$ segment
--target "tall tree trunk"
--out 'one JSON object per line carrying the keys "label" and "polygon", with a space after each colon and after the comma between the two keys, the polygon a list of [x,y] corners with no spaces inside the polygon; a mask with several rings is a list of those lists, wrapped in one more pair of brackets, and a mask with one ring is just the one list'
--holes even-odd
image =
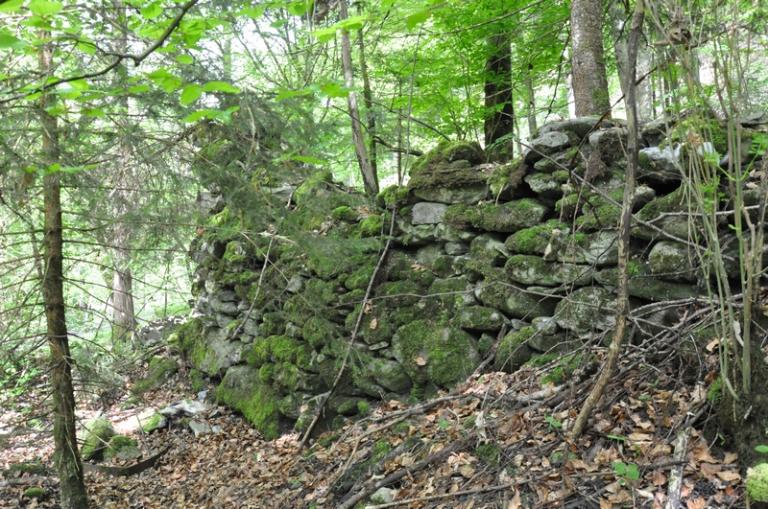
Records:
{"label": "tall tree trunk", "polygon": [[[366,194],[371,197],[375,196],[379,191],[378,177],[372,166],[366,150],[356,93],[353,91],[354,84],[352,59],[350,38],[348,29],[343,29],[341,33],[342,39],[342,61],[345,85],[349,92],[347,98],[349,113],[351,118],[353,142]],[[348,19],[348,5],[347,0],[340,0],[339,4],[340,12],[340,20]]]}
{"label": "tall tree trunk", "polygon": [[637,51],[644,18],[644,0],[638,0],[635,7],[630,34],[627,41],[628,63],[628,71],[625,84],[627,92],[625,99],[627,114],[628,140],[627,147],[628,156],[619,227],[617,304],[616,309],[616,323],[605,361],[592,389],[584,402],[576,419],[571,434],[573,439],[578,438],[583,433],[590,415],[602,396],[609,382],[614,375],[629,326],[629,275],[628,271],[630,243],[630,233],[638,163],[639,135],[636,102],[636,89]]}
{"label": "tall tree trunk", "polygon": [[[114,186],[112,207],[115,212],[115,223],[111,231],[112,237],[107,244],[113,245],[112,305],[112,338],[114,343],[122,343],[132,338],[136,324],[132,286],[131,259],[129,246],[131,241],[131,225],[125,221],[126,216],[137,198],[130,189],[136,187],[138,180],[133,173],[132,164],[133,158],[131,141],[128,135],[130,124],[126,122],[120,126],[121,133],[119,139],[118,156],[119,154],[118,166],[114,171]],[[127,13],[125,3],[121,0],[116,0],[116,5],[120,16],[121,34],[119,42],[122,51],[128,52]],[[117,67],[117,87],[126,86],[128,73],[124,64]],[[129,119],[130,109],[129,97],[125,96],[120,99],[121,113],[125,119]]]}
{"label": "tall tree trunk", "polygon": [[361,74],[363,82],[363,97],[366,110],[367,130],[371,170],[376,177],[378,174],[377,148],[376,135],[376,121],[373,102],[373,96],[365,53],[364,36],[363,30],[361,28],[358,32],[358,37],[359,55]]}
{"label": "tall tree trunk", "polygon": [[[75,403],[71,367],[72,360],[70,355],[63,288],[63,239],[60,174],[54,171],[43,178],[44,194],[44,263],[43,294],[47,327],[47,338],[51,355],[51,383],[54,412],[54,458],[60,484],[60,505],[65,509],[87,509],[88,503],[84,480],[83,470],[76,438],[75,421]],[[44,91],[40,101],[40,115],[42,130],[42,148],[46,164],[55,164],[60,161],[57,120],[45,111],[54,103],[52,97]],[[47,43],[42,45],[39,54],[39,63],[42,75],[48,77],[52,68],[52,46]],[[41,32],[41,40],[49,39],[50,33]]]}
{"label": "tall tree trunk", "polygon": [[486,110],[484,126],[485,144],[489,145],[504,136],[514,132],[514,110],[512,93],[511,58],[511,36],[506,32],[488,37],[488,56],[486,62],[485,87],[485,106]]}
{"label": "tall tree trunk", "polygon": [[575,111],[577,116],[610,114],[610,103],[604,57],[602,31],[602,2],[598,0],[572,0],[571,8],[572,70],[572,84],[575,103]]}
{"label": "tall tree trunk", "polygon": [[528,125],[528,133],[530,138],[533,139],[538,128],[537,124],[536,113],[535,92],[532,74],[533,67],[530,63],[528,66],[528,71],[525,77],[525,84],[528,97],[527,98],[526,113]]}

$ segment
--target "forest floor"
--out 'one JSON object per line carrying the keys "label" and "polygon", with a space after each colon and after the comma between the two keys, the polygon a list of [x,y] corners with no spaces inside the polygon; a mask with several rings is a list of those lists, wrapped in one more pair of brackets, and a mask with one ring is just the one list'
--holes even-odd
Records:
{"label": "forest floor", "polygon": [[[513,374],[489,373],[475,377],[452,391],[412,406],[396,401],[386,401],[364,418],[318,437],[306,450],[301,448],[296,434],[265,442],[239,415],[214,406],[207,423],[220,426],[222,431],[197,437],[186,426],[178,425],[152,433],[136,435],[146,456],[171,446],[155,467],[126,478],[87,471],[86,480],[93,508],[391,508],[609,508],[632,507],[664,508],[671,496],[687,509],[744,507],[743,485],[736,454],[706,440],[704,429],[714,418],[703,384],[686,384],[685,379],[702,380],[716,368],[716,355],[700,359],[698,371],[688,378],[680,361],[647,362],[646,353],[638,349],[623,357],[619,372],[593,417],[591,429],[578,441],[571,441],[563,431],[573,419],[592,382],[597,364],[574,371],[560,387],[541,381],[556,365],[522,369]],[[41,461],[48,470],[0,479],[0,507],[56,508],[57,484],[51,469],[52,444],[47,430],[18,428],[1,436],[0,470],[20,461]],[[176,400],[195,397],[183,377],[178,376],[161,389],[146,395],[143,406],[127,411],[114,404],[104,414],[114,422],[128,422],[148,407],[160,408]],[[0,434],[14,428],[25,413],[5,410],[0,420]],[[22,495],[31,486],[42,487],[46,494],[38,500]],[[28,395],[15,408],[43,403]],[[82,407],[80,416],[94,411]]]}

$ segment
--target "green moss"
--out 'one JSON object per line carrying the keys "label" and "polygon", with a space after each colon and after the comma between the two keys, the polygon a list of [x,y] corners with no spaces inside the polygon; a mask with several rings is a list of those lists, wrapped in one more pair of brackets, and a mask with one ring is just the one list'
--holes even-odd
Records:
{"label": "green moss", "polygon": [[262,317],[262,323],[260,327],[260,333],[266,336],[279,335],[284,333],[285,331],[286,320],[282,313],[278,312],[267,312]]}
{"label": "green moss", "polygon": [[508,372],[512,372],[516,370],[531,358],[532,353],[527,343],[536,332],[535,328],[531,326],[526,326],[519,330],[508,333],[500,342],[495,356],[494,363],[497,370],[502,370]]}
{"label": "green moss", "polygon": [[485,155],[481,147],[477,142],[473,142],[461,140],[455,141],[443,140],[433,149],[415,161],[410,172],[412,178],[422,173],[429,168],[461,160],[465,160],[472,164],[478,164],[485,161]]}
{"label": "green moss", "polygon": [[372,237],[381,235],[383,230],[383,217],[377,214],[373,214],[368,216],[359,223],[359,232],[362,237]]}
{"label": "green moss", "polygon": [[437,386],[446,387],[463,380],[473,372],[479,361],[474,338],[460,329],[454,329],[431,321],[417,320],[401,327],[393,339],[393,346],[396,357],[413,381],[418,383],[430,382]]}
{"label": "green moss", "polygon": [[565,234],[570,230],[565,224],[555,219],[553,219],[542,224],[520,230],[514,233],[506,240],[505,245],[510,252],[520,254],[543,255],[551,239],[554,230],[559,230]]}
{"label": "green moss", "polygon": [[328,280],[341,274],[349,274],[361,266],[369,264],[372,257],[377,255],[382,241],[378,238],[337,238],[317,236],[310,236],[301,240],[300,245],[307,257],[306,265],[322,279]]}
{"label": "green moss", "polygon": [[581,354],[570,354],[561,357],[557,365],[553,368],[545,375],[541,379],[542,384],[551,383],[555,385],[560,385],[569,379],[575,370],[585,361]]}
{"label": "green moss", "polygon": [[48,470],[40,461],[32,461],[30,462],[26,462],[11,464],[6,471],[14,477],[25,473],[33,475],[48,475]]}
{"label": "green moss", "polygon": [[768,463],[760,463],[747,470],[746,486],[749,499],[754,502],[768,502]]}
{"label": "green moss", "polygon": [[304,323],[302,330],[302,337],[313,347],[318,349],[328,344],[333,340],[341,336],[340,332],[337,326],[328,320],[317,316],[310,316]]}
{"label": "green moss", "polygon": [[259,367],[270,360],[270,343],[266,338],[256,337],[250,348],[246,353],[245,359],[248,364],[255,367]]}
{"label": "green moss", "polygon": [[349,275],[345,280],[344,283],[345,288],[349,290],[354,290],[358,289],[362,290],[366,289],[373,275],[375,267],[374,265],[365,265],[360,267]]}
{"label": "green moss", "polygon": [[723,387],[722,377],[718,376],[710,385],[707,391],[707,401],[714,403],[719,402],[722,397]]}
{"label": "green moss", "polygon": [[379,207],[391,209],[396,207],[402,204],[406,201],[408,193],[407,188],[403,186],[392,185],[383,189],[376,197],[376,203]]}
{"label": "green moss", "polygon": [[269,363],[267,364],[263,364],[259,369],[259,379],[263,384],[268,385],[272,381],[274,376],[275,368],[274,364]]}
{"label": "green moss", "polygon": [[501,449],[494,443],[479,444],[475,449],[475,453],[478,458],[490,466],[495,466],[499,464],[501,456]]}
{"label": "green moss", "polygon": [[309,176],[295,191],[293,198],[297,205],[302,205],[312,196],[317,193],[317,191],[331,186],[333,182],[332,172],[329,170],[320,170]]}
{"label": "green moss", "polygon": [[150,362],[148,373],[146,377],[137,381],[131,389],[134,394],[142,394],[149,391],[157,389],[177,371],[178,366],[175,360],[165,357],[154,357]]}
{"label": "green moss", "polygon": [[121,453],[131,452],[138,453],[138,442],[132,438],[122,435],[113,435],[111,438],[104,452],[104,458],[109,459],[116,457]]}
{"label": "green moss", "polygon": [[91,421],[84,426],[87,431],[85,439],[81,447],[81,455],[84,460],[93,460],[101,458],[104,450],[114,434],[114,430],[111,424],[107,419],[102,418],[98,418]]}
{"label": "green moss", "polygon": [[231,266],[241,264],[245,262],[247,258],[245,249],[240,241],[234,240],[227,243],[222,259],[223,262]]}
{"label": "green moss", "polygon": [[366,401],[360,399],[357,403],[357,413],[360,415],[367,415],[370,411],[370,403]]}
{"label": "green moss", "polygon": [[449,206],[444,217],[444,222],[456,228],[465,229],[472,227],[482,230],[496,232],[513,232],[525,228],[529,228],[541,222],[547,212],[547,208],[534,199],[526,198],[500,204],[486,203],[471,206],[456,204]]}
{"label": "green moss", "polygon": [[206,387],[207,383],[204,374],[200,371],[196,369],[192,369],[189,373],[189,379],[191,388],[194,392],[198,392],[202,390]]}
{"label": "green moss", "polygon": [[44,497],[46,493],[44,489],[40,487],[29,487],[24,490],[23,495],[24,498],[33,499],[40,499]]}
{"label": "green moss", "polygon": [[268,439],[276,438],[279,433],[279,415],[277,401],[277,395],[266,385],[260,382],[258,372],[249,367],[233,367],[228,370],[222,382],[216,389],[216,398],[218,402],[236,410],[242,413],[246,419]]}
{"label": "green moss", "polygon": [[358,214],[355,210],[350,207],[346,205],[342,205],[332,210],[331,215],[334,219],[338,221],[355,222],[358,220]]}
{"label": "green moss", "polygon": [[145,433],[150,433],[164,426],[167,421],[166,421],[165,417],[158,413],[154,413],[145,423],[142,423],[142,431]]}

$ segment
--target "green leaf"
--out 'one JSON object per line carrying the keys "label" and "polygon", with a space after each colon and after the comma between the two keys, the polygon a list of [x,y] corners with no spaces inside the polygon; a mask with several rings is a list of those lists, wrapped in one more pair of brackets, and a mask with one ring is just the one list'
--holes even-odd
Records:
{"label": "green leaf", "polygon": [[327,161],[311,156],[293,155],[287,159],[294,161],[309,164],[320,166],[327,164]]}
{"label": "green leaf", "polygon": [[327,42],[335,38],[337,30],[335,26],[331,26],[317,30],[313,32],[314,37],[320,42]]}
{"label": "green leaf", "polygon": [[768,452],[768,445],[762,444],[755,446],[755,451],[762,454],[767,454]]}
{"label": "green leaf", "polygon": [[180,105],[187,106],[195,102],[202,95],[203,91],[202,87],[196,84],[192,84],[185,86],[181,93],[180,100]]}
{"label": "green leaf", "polygon": [[133,94],[141,94],[150,91],[150,86],[145,84],[138,84],[140,85],[135,85],[130,87],[127,89],[128,93]]}
{"label": "green leaf", "polygon": [[229,83],[222,81],[211,81],[203,84],[202,90],[206,92],[220,92],[232,94],[240,93],[240,89],[234,86]]}
{"label": "green leaf", "polygon": [[23,47],[26,43],[20,39],[17,38],[9,32],[5,30],[0,30],[0,49],[16,48]]}
{"label": "green leaf", "polygon": [[24,0],[7,0],[0,4],[0,12],[4,12],[8,13],[13,12],[17,12],[21,9]]}
{"label": "green leaf", "polygon": [[411,30],[417,26],[422,24],[427,21],[430,17],[432,13],[431,9],[427,8],[428,9],[422,9],[412,13],[406,17],[406,25],[409,30]]}
{"label": "green leaf", "polygon": [[261,18],[266,11],[266,6],[262,4],[257,6],[249,7],[244,8],[237,13],[240,16],[246,16],[255,19]]}
{"label": "green leaf", "polygon": [[189,123],[196,122],[203,119],[213,119],[216,113],[216,110],[208,109],[202,109],[191,113],[184,118],[183,121]]}
{"label": "green leaf", "polygon": [[158,85],[167,93],[171,93],[181,88],[183,84],[183,80],[169,72],[167,69],[162,68],[148,74],[147,77]]}
{"label": "green leaf", "polygon": [[150,20],[154,19],[158,17],[163,13],[163,9],[159,2],[154,2],[140,9],[140,13],[145,19]]}
{"label": "green leaf", "polygon": [[86,108],[82,110],[82,114],[89,117],[100,118],[106,116],[106,114],[104,110],[100,108]]}
{"label": "green leaf", "polygon": [[309,13],[313,6],[313,0],[297,0],[299,1],[294,1],[287,4],[286,7],[289,13],[296,16],[303,16]]}
{"label": "green leaf", "polygon": [[322,94],[328,97],[335,98],[347,97],[350,91],[340,84],[336,83],[327,83],[320,86],[320,90]]}
{"label": "green leaf", "polygon": [[39,16],[49,16],[54,15],[61,11],[63,7],[61,3],[57,1],[45,0],[32,0],[29,5],[29,8],[32,13]]}
{"label": "green leaf", "polygon": [[194,63],[194,59],[192,56],[183,54],[181,55],[177,55],[175,59],[179,64],[184,65],[190,65]]}
{"label": "green leaf", "polygon": [[294,90],[282,88],[278,91],[276,98],[279,101],[292,98],[299,97],[309,97],[314,95],[314,92],[311,88],[307,87],[302,89]]}
{"label": "green leaf", "polygon": [[362,28],[367,20],[367,16],[361,15],[349,17],[337,23],[336,26],[340,29],[353,30],[357,30]]}

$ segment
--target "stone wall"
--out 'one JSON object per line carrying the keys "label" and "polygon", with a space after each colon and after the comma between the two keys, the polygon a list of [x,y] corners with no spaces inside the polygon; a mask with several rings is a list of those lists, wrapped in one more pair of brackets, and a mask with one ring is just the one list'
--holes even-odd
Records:
{"label": "stone wall", "polygon": [[[626,130],[620,121],[605,121],[595,130],[596,118],[581,118],[545,125],[522,158],[507,162],[504,142],[484,152],[478,144],[465,142],[443,143],[414,164],[407,187],[385,189],[374,204],[333,182],[329,172],[316,172],[297,186],[276,186],[271,206],[287,212],[274,220],[262,210],[237,210],[225,200],[214,207],[207,226],[193,243],[192,256],[197,265],[194,316],[174,337],[193,366],[219,382],[216,398],[241,412],[269,437],[288,426],[305,427],[321,394],[332,386],[361,312],[362,319],[341,384],[327,407],[331,415],[350,416],[366,412],[371,399],[421,397],[460,382],[473,372],[500,337],[494,360],[496,369],[512,371],[527,363],[561,357],[561,377],[584,360],[584,353],[572,354],[586,342],[603,340],[614,325],[618,217],[624,182]],[[702,290],[698,261],[686,243],[698,225],[689,215],[682,180],[684,151],[671,145],[660,147],[662,125],[647,125],[643,131],[642,165],[635,199],[630,289],[633,309],[649,309],[647,303],[695,298]],[[677,321],[675,308],[643,315],[634,341],[650,337],[658,326]],[[394,238],[365,305],[363,300],[386,240],[394,210]]]}

